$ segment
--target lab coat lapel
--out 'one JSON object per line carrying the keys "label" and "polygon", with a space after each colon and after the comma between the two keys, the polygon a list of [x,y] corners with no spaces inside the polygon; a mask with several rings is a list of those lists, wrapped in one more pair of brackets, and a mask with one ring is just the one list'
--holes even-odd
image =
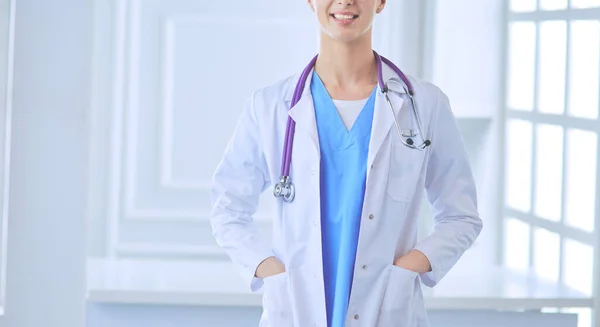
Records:
{"label": "lab coat lapel", "polygon": [[[394,125],[394,118],[391,110],[384,95],[378,87],[378,93],[376,98],[371,133],[371,137],[369,147],[367,167],[370,167],[373,163],[386,137]],[[390,89],[388,93],[391,102],[394,110],[394,114],[397,117],[404,103],[404,99],[400,95],[400,94]]]}
{"label": "lab coat lapel", "polygon": [[[300,99],[293,108],[290,109],[288,113],[290,117],[294,120],[296,124],[295,131],[298,132],[298,130],[303,131],[308,134],[318,153],[320,152],[318,134],[313,99],[310,91],[310,87],[312,79],[312,71],[308,76]],[[286,104],[288,108],[291,105],[293,92],[293,88],[290,88],[286,97]]]}
{"label": "lab coat lapel", "polygon": [[[367,167],[371,167],[374,163],[375,159],[381,148],[386,137],[394,125],[394,117],[385,97],[378,84],[373,118],[367,165]],[[406,93],[403,82],[393,69],[383,63],[382,72],[382,77],[384,82],[388,88],[388,95],[393,107],[393,113],[397,118],[405,101],[401,95]],[[370,168],[367,171],[367,177],[369,176]]]}

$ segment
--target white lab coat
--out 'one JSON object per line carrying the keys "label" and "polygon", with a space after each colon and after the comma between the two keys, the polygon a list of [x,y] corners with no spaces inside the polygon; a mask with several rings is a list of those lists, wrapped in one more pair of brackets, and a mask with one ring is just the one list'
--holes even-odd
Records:
{"label": "white lab coat", "polygon": [[[368,158],[366,188],[351,296],[345,326],[368,327],[429,327],[421,285],[433,287],[442,279],[479,235],[483,225],[477,210],[476,190],[466,151],[447,97],[434,85],[409,76],[413,86],[423,128],[432,143],[426,152],[405,147],[399,140],[389,108],[382,93],[377,91]],[[289,106],[300,73],[257,91],[248,99],[234,133],[214,174],[212,193],[213,208],[211,219],[214,237],[236,265],[250,290],[263,290],[263,310],[260,327],[327,327],[321,247],[319,177],[319,144],[309,78],[300,101],[289,112],[296,123],[290,175],[297,191],[293,203],[284,203],[278,198],[273,223],[272,243],[261,237],[253,221],[260,194],[264,191],[272,193],[273,185],[279,181],[284,138]],[[404,92],[399,78],[384,64],[384,81],[388,81],[389,95],[402,128],[407,128],[410,121],[410,100]],[[393,261],[413,249],[419,250],[430,260],[432,271],[421,274],[394,266]],[[434,211],[435,225],[428,237],[418,241],[418,212],[424,188]],[[253,277],[257,266],[268,256],[276,256],[285,266],[287,272],[262,279]]]}

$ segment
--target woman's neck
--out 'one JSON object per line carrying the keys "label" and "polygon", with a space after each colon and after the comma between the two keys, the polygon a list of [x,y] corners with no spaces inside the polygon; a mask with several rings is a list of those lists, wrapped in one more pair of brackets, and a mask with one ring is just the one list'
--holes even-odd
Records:
{"label": "woman's neck", "polygon": [[353,43],[349,43],[331,40],[328,36],[321,36],[319,56],[315,65],[315,70],[323,82],[332,97],[338,99],[346,99],[351,100],[364,98],[368,96],[377,82],[377,69],[371,41],[370,37],[366,36]]}

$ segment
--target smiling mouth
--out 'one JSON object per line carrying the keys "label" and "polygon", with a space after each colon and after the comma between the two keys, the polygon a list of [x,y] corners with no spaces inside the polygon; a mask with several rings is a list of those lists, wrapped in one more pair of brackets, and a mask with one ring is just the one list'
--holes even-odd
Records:
{"label": "smiling mouth", "polygon": [[358,15],[342,14],[331,14],[330,16],[338,20],[353,20],[359,17]]}

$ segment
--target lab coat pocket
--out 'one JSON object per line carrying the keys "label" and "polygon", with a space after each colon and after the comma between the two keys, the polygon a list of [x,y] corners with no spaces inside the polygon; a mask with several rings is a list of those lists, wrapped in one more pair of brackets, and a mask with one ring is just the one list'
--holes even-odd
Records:
{"label": "lab coat pocket", "polygon": [[264,278],[263,306],[269,321],[269,326],[274,327],[293,327],[293,319],[289,287],[289,276],[288,271]]}
{"label": "lab coat pocket", "polygon": [[394,200],[402,202],[410,202],[415,193],[416,187],[422,172],[423,164],[427,152],[409,148],[405,146],[397,139],[397,144],[391,145],[391,156],[388,174],[388,181],[387,192],[390,197]]}
{"label": "lab coat pocket", "polygon": [[424,309],[422,300],[418,294],[421,290],[418,287],[420,281],[416,272],[401,268],[394,265],[390,265],[387,271],[389,275],[383,294],[377,327],[420,327],[424,325],[417,323],[420,319]]}

